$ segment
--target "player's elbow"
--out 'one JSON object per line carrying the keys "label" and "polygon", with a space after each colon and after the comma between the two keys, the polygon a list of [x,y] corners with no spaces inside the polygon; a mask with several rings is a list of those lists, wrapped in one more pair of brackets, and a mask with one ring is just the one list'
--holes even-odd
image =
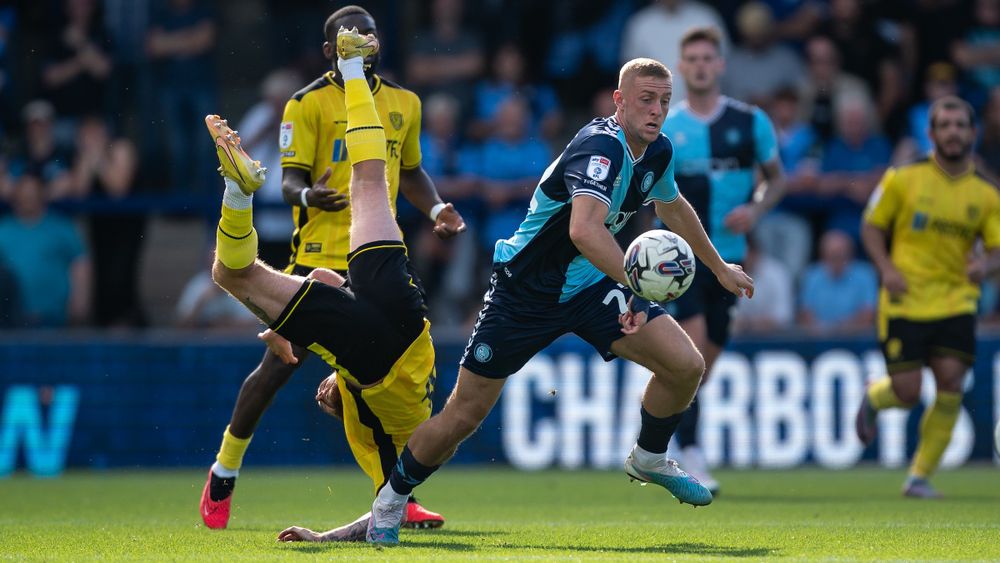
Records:
{"label": "player's elbow", "polygon": [[571,221],[569,227],[569,237],[575,246],[582,251],[587,247],[593,232],[592,228],[584,222],[575,221]]}

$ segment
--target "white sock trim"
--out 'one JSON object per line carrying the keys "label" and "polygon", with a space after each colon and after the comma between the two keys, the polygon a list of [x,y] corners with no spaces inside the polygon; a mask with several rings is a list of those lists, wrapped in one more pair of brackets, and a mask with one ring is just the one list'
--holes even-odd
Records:
{"label": "white sock trim", "polygon": [[634,446],[632,453],[633,458],[637,464],[643,467],[651,467],[656,466],[664,462],[666,458],[666,453],[653,453],[646,450],[637,445]]}
{"label": "white sock trim", "polygon": [[239,187],[237,183],[229,178],[224,178],[225,186],[225,190],[223,196],[223,205],[232,209],[243,210],[251,208],[253,196],[245,194]]}
{"label": "white sock trim", "polygon": [[398,493],[392,486],[390,481],[383,487],[378,496],[380,500],[393,504],[408,501],[410,495]]}
{"label": "white sock trim", "polygon": [[231,469],[224,466],[217,461],[211,466],[211,471],[217,476],[221,478],[234,478],[238,477],[239,473],[239,469]]}
{"label": "white sock trim", "polygon": [[364,67],[364,61],[362,57],[355,57],[348,59],[343,59],[338,57],[337,65],[345,82],[348,80],[357,79],[365,80]]}

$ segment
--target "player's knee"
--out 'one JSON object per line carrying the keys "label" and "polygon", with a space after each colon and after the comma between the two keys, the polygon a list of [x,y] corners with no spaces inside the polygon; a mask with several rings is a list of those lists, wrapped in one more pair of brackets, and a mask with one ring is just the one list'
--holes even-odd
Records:
{"label": "player's knee", "polygon": [[920,400],[920,395],[921,391],[920,386],[907,383],[898,385],[894,383],[893,386],[893,390],[900,402],[909,407],[917,404]]}
{"label": "player's knee", "polygon": [[687,385],[696,386],[700,383],[705,372],[706,364],[702,354],[696,349],[692,348],[688,353],[681,356],[676,359],[670,370],[674,376],[683,383]]}
{"label": "player's knee", "polygon": [[447,421],[447,425],[452,429],[452,433],[458,442],[463,440],[475,432],[489,413],[489,409],[481,409],[472,403],[463,403],[461,404],[449,404],[446,410],[448,416]]}

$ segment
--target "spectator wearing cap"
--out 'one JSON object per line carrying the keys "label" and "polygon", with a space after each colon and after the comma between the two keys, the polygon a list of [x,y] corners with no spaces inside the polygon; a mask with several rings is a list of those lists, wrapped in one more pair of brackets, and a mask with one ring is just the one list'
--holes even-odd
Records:
{"label": "spectator wearing cap", "polygon": [[800,58],[792,49],[776,42],[775,22],[770,9],[765,3],[755,1],[743,5],[737,13],[736,23],[742,42],[734,49],[727,62],[727,71],[723,78],[723,91],[731,97],[765,107],[778,89],[794,85],[805,70]]}
{"label": "spectator wearing cap", "polygon": [[80,235],[71,221],[48,210],[42,180],[31,174],[26,174],[17,179],[11,203],[13,214],[0,220],[0,259],[7,267],[17,281],[21,315],[26,328],[62,327],[70,323],[79,324],[86,321],[90,305],[91,268]]}
{"label": "spectator wearing cap", "polygon": [[71,150],[59,143],[55,133],[55,110],[50,102],[43,100],[36,100],[28,103],[23,109],[22,114],[24,122],[24,142],[21,150],[17,151],[10,162],[10,174],[15,178],[26,174],[34,176],[43,182],[44,194],[47,200],[57,200],[71,195],[72,184],[69,172],[72,159]]}

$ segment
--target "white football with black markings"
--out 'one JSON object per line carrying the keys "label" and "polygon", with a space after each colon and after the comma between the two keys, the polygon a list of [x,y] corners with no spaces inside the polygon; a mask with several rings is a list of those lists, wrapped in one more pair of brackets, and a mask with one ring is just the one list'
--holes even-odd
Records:
{"label": "white football with black markings", "polygon": [[630,289],[635,293],[648,300],[662,303],[674,300],[681,296],[692,284],[695,274],[695,257],[688,243],[681,236],[666,230],[651,230],[634,239],[626,249],[624,267]]}

